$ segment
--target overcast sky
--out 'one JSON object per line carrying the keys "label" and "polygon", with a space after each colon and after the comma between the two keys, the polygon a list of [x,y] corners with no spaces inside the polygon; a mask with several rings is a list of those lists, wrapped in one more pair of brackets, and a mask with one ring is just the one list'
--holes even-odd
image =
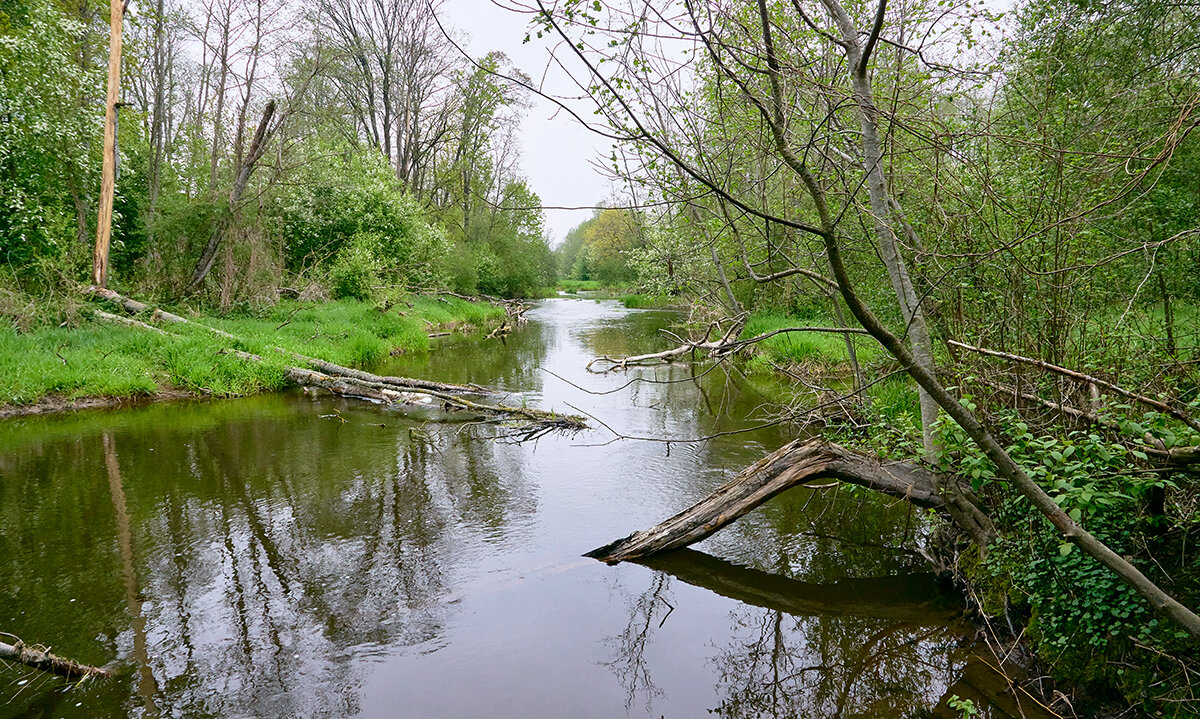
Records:
{"label": "overcast sky", "polygon": [[[610,194],[609,182],[594,169],[593,162],[610,156],[610,146],[605,139],[590,132],[547,100],[534,96],[534,104],[521,124],[522,167],[532,188],[541,198],[544,205],[568,207],[596,205]],[[465,35],[465,47],[476,59],[495,49],[506,53],[515,65],[533,78],[536,84],[545,76],[544,88],[553,95],[578,95],[579,91],[557,66],[548,67],[549,53],[546,45],[536,39],[524,45],[528,16],[499,7],[490,0],[446,0],[443,6],[443,19]],[[560,241],[571,228],[591,216],[591,210],[570,211],[546,210],[546,220],[554,244]]]}

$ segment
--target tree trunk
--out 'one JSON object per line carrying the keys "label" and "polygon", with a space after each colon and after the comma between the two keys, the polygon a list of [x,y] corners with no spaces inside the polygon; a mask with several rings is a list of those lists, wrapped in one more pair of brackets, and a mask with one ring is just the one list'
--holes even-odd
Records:
{"label": "tree trunk", "polygon": [[833,479],[861,486],[908,501],[919,507],[937,508],[944,506],[936,475],[911,463],[884,461],[818,440],[797,439],[740,472],[735,478],[692,507],[651,528],[593,550],[585,555],[611,564],[651,556],[690,545],[707,537],[784,491],[813,481]]}
{"label": "tree trunk", "polygon": [[264,109],[263,115],[230,192],[228,215],[218,220],[211,233],[208,241],[198,260],[192,276],[184,291],[189,292],[198,287],[208,274],[211,269],[233,214],[240,199],[274,129],[270,126],[275,110],[275,100],[270,100]]}
{"label": "tree trunk", "polygon": [[115,196],[117,109],[120,98],[120,74],[122,47],[122,30],[124,7],[122,0],[110,0],[110,47],[105,119],[101,194],[93,262],[92,283],[102,287],[107,283],[109,252],[114,196]]}

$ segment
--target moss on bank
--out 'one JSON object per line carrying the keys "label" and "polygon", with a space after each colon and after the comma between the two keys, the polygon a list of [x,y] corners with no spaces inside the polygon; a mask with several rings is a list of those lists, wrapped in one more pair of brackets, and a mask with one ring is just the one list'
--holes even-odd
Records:
{"label": "moss on bank", "polygon": [[77,328],[53,327],[23,333],[11,328],[0,330],[0,364],[10,369],[0,375],[0,407],[32,405],[51,397],[70,399],[89,397],[134,397],[154,394],[164,388],[217,396],[240,396],[283,387],[286,358],[272,348],[280,347],[348,366],[366,366],[396,352],[423,352],[429,349],[428,333],[435,329],[483,327],[502,318],[502,308],[454,299],[415,297],[387,308],[356,301],[309,302],[285,301],[264,311],[219,317],[192,314],[191,318],[235,335],[244,340],[235,348],[261,355],[263,363],[248,362],[226,352],[229,342],[198,327],[170,326],[171,337],[137,328],[87,321]]}

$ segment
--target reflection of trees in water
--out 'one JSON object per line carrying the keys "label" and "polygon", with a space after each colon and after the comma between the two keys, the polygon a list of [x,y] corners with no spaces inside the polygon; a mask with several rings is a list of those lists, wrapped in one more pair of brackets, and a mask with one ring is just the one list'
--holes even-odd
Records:
{"label": "reflection of trees in water", "polygon": [[650,711],[654,698],[662,696],[662,690],[653,683],[645,653],[654,629],[660,628],[673,607],[668,599],[670,578],[666,573],[655,572],[649,589],[628,601],[630,619],[623,632],[618,636],[609,638],[606,643],[612,647],[614,658],[604,664],[615,673],[626,693],[625,708],[629,710],[640,694],[644,699],[646,711]]}
{"label": "reflection of trees in water", "polygon": [[[10,454],[0,484],[0,499],[22,498],[0,510],[8,525],[0,535],[0,565],[22,590],[0,600],[0,614],[26,613],[16,630],[88,661],[136,655],[153,673],[131,683],[91,689],[94,701],[120,716],[127,702],[145,706],[155,700],[170,713],[187,715],[344,716],[358,711],[356,656],[439,640],[450,606],[445,603],[474,532],[490,541],[506,541],[505,533],[535,508],[529,486],[499,476],[519,477],[520,452],[474,440],[460,427],[435,427],[410,435],[407,425],[385,429],[365,423],[379,418],[370,410],[341,405],[347,425],[306,416],[283,421],[249,419],[196,433],[164,427],[106,438],[108,457],[98,437]],[[141,688],[142,697],[112,697],[111,692]],[[107,459],[111,460],[109,482],[101,482]],[[112,639],[94,643],[99,627]],[[20,538],[39,537],[44,546]]]}
{"label": "reflection of trees in water", "polygon": [[840,617],[797,617],[775,610],[745,607],[730,613],[737,639],[712,659],[718,673],[718,685],[724,697],[715,713],[727,717],[895,717],[922,716],[935,706],[963,663],[952,659],[956,633],[943,626],[923,627],[904,622]]}
{"label": "reflection of trees in water", "polygon": [[926,522],[912,506],[865,491],[835,485],[824,489],[796,488],[780,495],[715,536],[710,542],[713,551],[740,563],[787,575],[819,581],[835,581],[851,573],[855,576],[879,576],[926,569],[928,563],[912,548],[919,545]]}
{"label": "reflection of trees in water", "polygon": [[900,717],[928,715],[963,668],[964,660],[954,648],[961,635],[958,606],[942,597],[930,578],[917,576],[851,580],[828,584],[808,583],[743,567],[692,550],[681,550],[647,562],[655,571],[649,588],[629,604],[630,618],[625,631],[611,642],[615,657],[607,663],[628,693],[628,706],[641,696],[648,704],[661,693],[655,685],[645,651],[671,608],[664,597],[671,576],[741,602],[730,614],[732,640],[711,658],[721,699],[712,712],[728,717]]}
{"label": "reflection of trees in water", "polygon": [[401,356],[376,369],[382,374],[419,377],[445,382],[474,383],[491,387],[506,388],[524,392],[536,392],[542,385],[544,378],[540,370],[560,331],[559,327],[539,322],[529,322],[519,327],[511,334],[502,338],[486,340],[478,337],[450,337],[428,354]]}

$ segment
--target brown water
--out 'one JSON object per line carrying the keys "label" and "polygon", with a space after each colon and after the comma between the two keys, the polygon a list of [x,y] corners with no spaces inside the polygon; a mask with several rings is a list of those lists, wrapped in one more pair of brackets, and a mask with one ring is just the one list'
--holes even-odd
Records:
{"label": "brown water", "polygon": [[[218,402],[167,405],[0,423],[0,629],[87,663],[119,663],[121,678],[76,687],[14,667],[0,668],[0,717],[703,717],[953,717],[945,702],[953,694],[975,699],[990,717],[1008,716],[984,700],[995,680],[964,648],[959,600],[930,577],[910,550],[922,524],[906,508],[838,489],[789,491],[701,545],[642,565],[608,566],[580,557],[581,553],[674,514],[790,438],[776,427],[695,444],[618,440],[606,429],[518,444],[488,439],[505,432],[496,425],[422,423],[370,404],[297,392]],[[542,302],[507,343],[451,337],[428,356],[397,360],[385,371],[503,387],[540,406],[587,411],[622,433],[680,440],[758,425],[764,403],[784,392],[778,385],[679,364],[604,376],[585,373],[587,359],[662,349],[657,330],[675,319],[670,312],[626,310],[614,302],[558,299]]]}

